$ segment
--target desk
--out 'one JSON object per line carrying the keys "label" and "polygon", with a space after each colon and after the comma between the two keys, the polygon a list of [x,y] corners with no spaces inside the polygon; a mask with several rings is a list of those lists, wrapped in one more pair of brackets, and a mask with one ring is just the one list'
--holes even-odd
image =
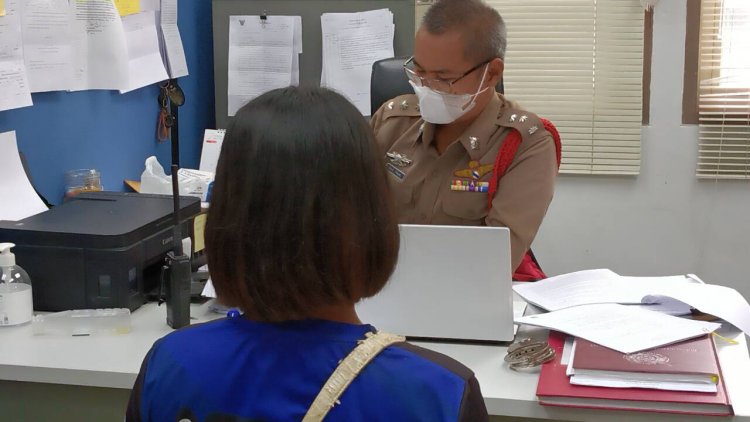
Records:
{"label": "desk", "polygon": [[[150,302],[132,314],[133,332],[127,335],[115,336],[65,338],[32,336],[30,326],[7,327],[0,331],[0,413],[3,420],[43,420],[45,414],[56,415],[54,420],[61,421],[68,415],[72,420],[121,421],[129,393],[147,351],[155,340],[171,331],[165,321],[165,308]],[[619,412],[547,407],[538,404],[535,395],[538,374],[513,372],[503,364],[505,347],[431,343],[417,343],[422,346],[444,353],[462,362],[476,373],[490,414],[509,416],[513,418],[530,418],[591,421],[603,419],[637,421],[686,421],[685,416],[632,412]],[[689,419],[750,422],[750,364],[745,337],[735,331],[727,334],[737,339],[740,344],[720,347],[720,357],[727,385],[733,398],[736,416],[732,418],[693,418]],[[210,312],[205,305],[193,305],[192,312],[195,322],[206,321],[220,316]],[[521,335],[541,336],[544,332],[536,329],[526,330],[522,328]],[[6,408],[15,418],[7,419]],[[89,411],[91,416],[82,413],[82,409]],[[52,407],[44,412],[43,406]]]}

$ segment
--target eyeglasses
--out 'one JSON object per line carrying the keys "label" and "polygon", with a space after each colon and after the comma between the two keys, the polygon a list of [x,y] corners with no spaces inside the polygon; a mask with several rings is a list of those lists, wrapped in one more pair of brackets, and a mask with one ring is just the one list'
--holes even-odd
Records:
{"label": "eyeglasses", "polygon": [[493,60],[494,57],[480,63],[467,71],[457,78],[451,79],[430,79],[420,76],[417,71],[413,55],[403,65],[406,75],[415,85],[427,87],[439,92],[447,94],[451,93],[453,85],[470,74]]}

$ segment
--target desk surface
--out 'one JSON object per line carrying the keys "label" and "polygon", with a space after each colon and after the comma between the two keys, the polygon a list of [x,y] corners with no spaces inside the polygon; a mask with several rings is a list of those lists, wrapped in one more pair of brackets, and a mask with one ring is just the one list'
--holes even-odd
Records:
{"label": "desk surface", "polygon": [[[172,331],[165,323],[165,308],[150,302],[132,314],[133,331],[128,335],[89,337],[32,336],[31,325],[16,327],[3,327],[0,334],[0,380],[130,389],[134,382],[144,356],[155,340]],[[633,421],[650,421],[655,419],[656,413],[620,412],[559,408],[538,405],[535,395],[538,373],[521,373],[509,370],[503,361],[506,349],[502,347],[435,343],[417,343],[422,346],[444,353],[462,362],[476,373],[490,414],[520,417],[571,420],[599,420],[618,416]],[[750,422],[750,362],[744,335],[734,331],[724,333],[739,341],[738,345],[721,345],[719,351],[722,367],[737,416],[720,420]],[[205,305],[193,305],[192,313],[195,323],[217,318]],[[685,416],[671,415],[658,415],[659,420],[685,420]],[[532,331],[521,334],[542,335],[541,331]]]}

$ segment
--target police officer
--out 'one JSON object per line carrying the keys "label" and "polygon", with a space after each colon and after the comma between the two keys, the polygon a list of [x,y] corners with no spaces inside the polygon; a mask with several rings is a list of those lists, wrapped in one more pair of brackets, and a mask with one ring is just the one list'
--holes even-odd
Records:
{"label": "police officer", "polygon": [[[558,165],[554,140],[538,117],[507,100],[495,87],[502,78],[506,45],[506,27],[498,12],[479,0],[439,0],[428,10],[416,35],[414,53],[404,66],[415,93],[398,97],[386,102],[373,116],[371,121],[378,143],[385,155],[390,187],[396,198],[400,223],[459,225],[483,225],[508,227],[511,232],[512,268],[518,267],[531,244],[552,200]],[[520,133],[521,143],[500,181],[488,207],[488,191],[501,144],[514,129]]]}

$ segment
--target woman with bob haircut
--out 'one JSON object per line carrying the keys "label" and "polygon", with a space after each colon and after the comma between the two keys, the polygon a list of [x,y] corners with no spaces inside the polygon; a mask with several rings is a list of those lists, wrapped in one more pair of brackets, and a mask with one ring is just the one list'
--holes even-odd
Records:
{"label": "woman with bob haircut", "polygon": [[368,124],[355,107],[340,95],[322,88],[291,87],[267,92],[241,108],[227,130],[218,164],[205,234],[208,263],[219,302],[240,309],[221,319],[180,329],[157,341],[146,356],[132,391],[126,421],[354,421],[482,421],[488,418],[477,381],[472,372],[449,357],[405,343],[402,337],[379,332],[358,319],[354,304],[381,291],[393,271],[398,256],[399,234],[381,155]]}

